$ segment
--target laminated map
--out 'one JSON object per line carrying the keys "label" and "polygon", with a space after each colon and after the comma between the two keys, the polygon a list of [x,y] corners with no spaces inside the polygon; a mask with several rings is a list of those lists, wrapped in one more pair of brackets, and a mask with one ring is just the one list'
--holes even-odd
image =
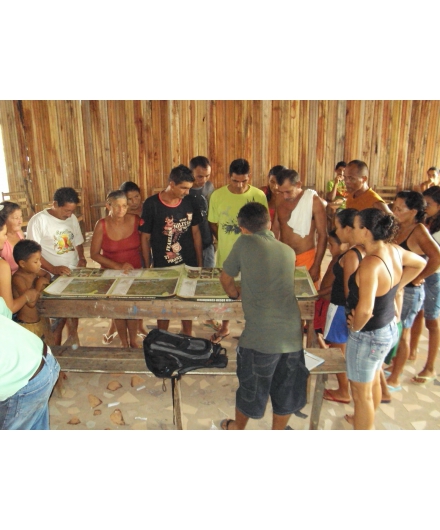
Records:
{"label": "laminated map", "polygon": [[[85,268],[74,268],[69,276],[60,276],[43,290],[44,296],[71,298],[106,297],[121,298],[150,299],[177,297],[199,301],[206,301],[233,302],[224,291],[219,279],[221,272],[221,268],[209,268],[181,266],[161,268],[138,269],[126,271],[109,269]],[[299,300],[316,299],[317,292],[306,267],[296,267],[295,272],[295,294]],[[235,280],[236,285],[240,287],[240,275]]]}

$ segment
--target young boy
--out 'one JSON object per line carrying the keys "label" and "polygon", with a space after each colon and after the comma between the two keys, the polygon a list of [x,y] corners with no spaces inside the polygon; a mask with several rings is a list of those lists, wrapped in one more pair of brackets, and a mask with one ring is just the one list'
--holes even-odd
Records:
{"label": "young boy", "polygon": [[[50,283],[50,274],[41,269],[41,254],[42,248],[36,241],[25,239],[20,241],[14,246],[13,253],[14,260],[18,265],[18,269],[12,277],[12,287],[13,297],[16,298],[20,296],[30,288],[34,288],[40,292]],[[34,303],[28,302],[18,312],[16,316],[16,321],[21,325],[36,335],[49,344],[52,344],[49,322],[47,318],[40,318],[38,310],[36,306],[37,300]]]}
{"label": "young boy", "polygon": [[319,298],[315,303],[315,307],[314,328],[317,335],[318,341],[321,348],[326,348],[328,347],[323,337],[323,332],[325,325],[327,312],[330,301],[330,298],[332,287],[335,277],[333,273],[333,267],[341,253],[347,250],[347,244],[341,242],[336,234],[336,232],[333,228],[328,235],[328,248],[331,254],[332,259],[322,280],[320,288],[318,291]]}

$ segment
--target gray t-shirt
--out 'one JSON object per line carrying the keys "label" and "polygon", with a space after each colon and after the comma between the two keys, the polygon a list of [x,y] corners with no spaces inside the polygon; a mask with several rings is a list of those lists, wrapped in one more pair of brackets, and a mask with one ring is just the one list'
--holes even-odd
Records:
{"label": "gray t-shirt", "polygon": [[264,230],[251,235],[241,235],[235,243],[223,266],[224,271],[229,275],[235,277],[241,271],[241,294],[244,314],[246,322],[244,331],[239,340],[239,347],[251,348],[263,353],[286,353],[300,351],[303,347],[302,340],[300,311],[294,290],[295,253],[289,246],[276,240],[272,232],[268,230]]}

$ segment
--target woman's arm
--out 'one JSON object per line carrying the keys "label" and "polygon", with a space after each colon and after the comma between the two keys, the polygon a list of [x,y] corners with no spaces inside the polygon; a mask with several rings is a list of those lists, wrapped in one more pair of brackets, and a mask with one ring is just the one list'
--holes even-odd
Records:
{"label": "woman's arm", "polygon": [[15,299],[14,300],[12,294],[11,271],[9,264],[3,260],[0,260],[0,295],[4,300],[8,308],[14,313],[18,312],[27,302],[34,303],[38,298],[39,294],[36,289],[29,289],[24,293]]}
{"label": "woman's arm", "polygon": [[397,250],[401,255],[403,268],[401,280],[400,280],[398,290],[403,289],[404,286],[418,278],[425,269],[427,265],[426,261],[420,256],[411,251],[408,251],[396,245]]}
{"label": "woman's arm", "polygon": [[423,224],[419,224],[414,230],[408,241],[408,246],[415,252],[420,251],[427,256],[427,261],[425,262],[425,266],[412,282],[416,285],[420,285],[425,278],[436,272],[440,265],[440,248],[434,239],[433,239],[428,230]]}
{"label": "woman's arm", "polygon": [[352,249],[351,249],[343,256],[341,265],[343,268],[343,272],[344,294],[345,298],[347,299],[349,291],[348,284],[349,279],[352,274],[359,268],[359,259],[356,252]]}
{"label": "woman's arm", "polygon": [[356,278],[359,288],[359,300],[357,305],[351,316],[347,318],[349,328],[354,331],[359,331],[365,326],[372,316],[376,294],[379,283],[379,271],[382,263],[375,259],[370,259],[370,257],[365,257],[360,264]]}

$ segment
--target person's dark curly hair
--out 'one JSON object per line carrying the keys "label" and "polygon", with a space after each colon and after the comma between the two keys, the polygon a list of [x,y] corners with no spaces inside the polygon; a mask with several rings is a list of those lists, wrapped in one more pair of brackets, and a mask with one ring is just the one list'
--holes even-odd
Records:
{"label": "person's dark curly hair", "polygon": [[374,241],[383,241],[387,243],[393,242],[399,230],[399,225],[397,219],[392,215],[386,214],[381,210],[374,208],[368,208],[358,212],[356,216],[360,218],[360,227],[368,229],[372,233]]}

